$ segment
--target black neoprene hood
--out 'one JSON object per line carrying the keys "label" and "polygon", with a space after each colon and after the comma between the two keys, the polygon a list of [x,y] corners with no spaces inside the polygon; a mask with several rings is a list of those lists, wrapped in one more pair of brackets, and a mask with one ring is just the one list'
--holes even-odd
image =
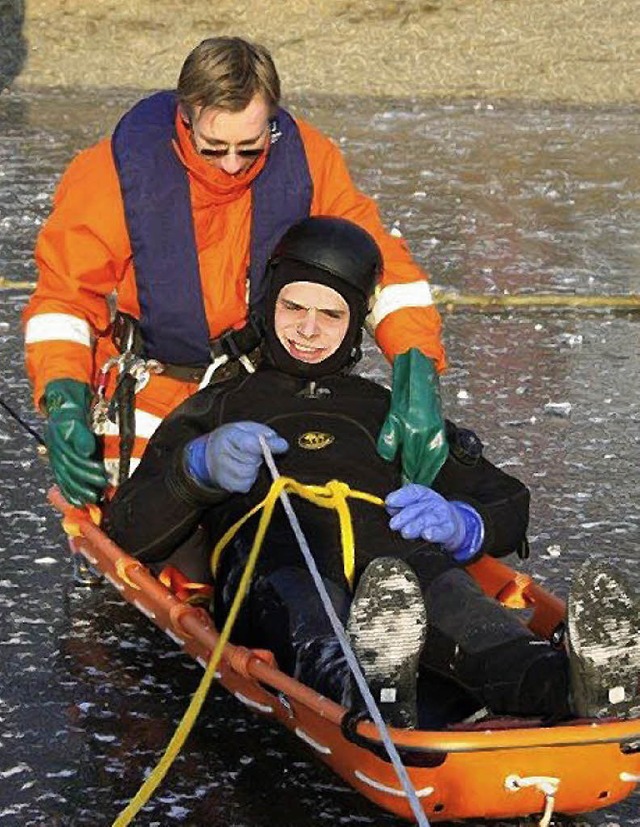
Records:
{"label": "black neoprene hood", "polygon": [[[368,303],[382,266],[382,258],[377,244],[367,231],[345,219],[323,216],[307,218],[290,228],[277,245],[267,267],[268,289],[265,310],[265,338],[268,352],[267,356],[280,370],[300,377],[315,378],[332,374],[349,367],[359,359],[363,323],[368,310]],[[284,286],[295,281],[307,281],[326,285],[337,291],[349,305],[350,317],[348,329],[338,350],[322,362],[313,365],[301,362],[291,357],[276,337],[273,324],[277,297]]]}

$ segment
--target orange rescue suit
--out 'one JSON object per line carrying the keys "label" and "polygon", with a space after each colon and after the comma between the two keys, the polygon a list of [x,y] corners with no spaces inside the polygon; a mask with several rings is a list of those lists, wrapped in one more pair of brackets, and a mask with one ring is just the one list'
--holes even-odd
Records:
{"label": "orange rescue suit", "polygon": [[[27,372],[33,384],[35,403],[39,408],[46,384],[53,379],[72,378],[95,385],[99,369],[117,353],[110,334],[114,308],[139,319],[136,282],[119,181],[114,164],[110,138],[78,154],[65,172],[54,198],[54,210],[39,235],[35,255],[40,279],[24,313]],[[302,120],[296,119],[306,154],[313,186],[311,214],[345,217],[369,231],[382,249],[384,265],[371,318],[377,342],[388,359],[415,346],[435,361],[440,372],[445,366],[440,317],[432,302],[425,273],[413,262],[404,241],[385,232],[374,201],[356,190],[339,149],[326,136]],[[175,152],[188,173],[204,306],[212,339],[229,329],[241,327],[247,318],[247,290],[251,213],[251,184],[269,158],[267,153],[241,175],[232,176],[209,165],[193,148],[186,125],[176,116]],[[198,385],[156,374],[136,396],[136,433],[131,470],[162,418],[197,389]],[[118,440],[115,427],[105,438],[105,461],[112,478],[117,470]],[[106,395],[114,389],[112,376]],[[175,290],[180,290],[178,273]]]}

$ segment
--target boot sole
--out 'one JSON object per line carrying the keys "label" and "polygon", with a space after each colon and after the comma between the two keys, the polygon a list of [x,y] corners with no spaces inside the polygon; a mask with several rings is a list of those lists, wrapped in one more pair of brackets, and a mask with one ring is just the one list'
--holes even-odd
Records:
{"label": "boot sole", "polygon": [[597,718],[612,717],[623,718],[640,716],[640,603],[623,575],[612,566],[595,563],[582,565],[574,580],[568,602],[568,628],[570,669],[574,711],[581,717]]}
{"label": "boot sole", "polygon": [[347,630],[355,653],[374,698],[386,723],[394,727],[413,728],[417,727],[417,677],[420,655],[426,636],[426,609],[418,580],[412,569],[403,561],[392,558],[379,558],[371,563],[362,575],[354,596],[347,625]]}

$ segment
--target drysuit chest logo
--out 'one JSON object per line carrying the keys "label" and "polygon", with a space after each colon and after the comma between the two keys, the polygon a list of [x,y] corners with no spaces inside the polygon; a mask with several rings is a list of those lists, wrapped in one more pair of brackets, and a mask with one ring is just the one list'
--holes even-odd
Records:
{"label": "drysuit chest logo", "polygon": [[298,439],[298,444],[302,449],[309,450],[319,450],[324,448],[334,442],[335,438],[333,435],[317,431],[310,431],[301,435]]}

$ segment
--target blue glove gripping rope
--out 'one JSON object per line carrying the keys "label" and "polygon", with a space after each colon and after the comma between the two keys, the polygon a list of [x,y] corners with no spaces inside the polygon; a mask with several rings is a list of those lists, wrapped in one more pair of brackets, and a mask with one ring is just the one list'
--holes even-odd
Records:
{"label": "blue glove gripping rope", "polygon": [[207,434],[194,439],[185,447],[185,461],[188,472],[201,486],[218,488],[231,493],[246,493],[256,481],[263,459],[258,437],[265,437],[272,452],[278,454],[288,450],[288,443],[268,426],[253,421],[242,421],[224,424]]}
{"label": "blue glove gripping rope", "polygon": [[[379,731],[380,735],[414,815],[419,827],[429,827],[429,821],[421,806],[415,789],[403,764],[354,654],[344,629],[336,613],[301,527],[286,492],[282,491],[280,497],[285,511],[334,632],[347,662],[352,672],[370,714]],[[274,480],[280,476],[267,443],[262,435],[259,439],[265,461]]]}

